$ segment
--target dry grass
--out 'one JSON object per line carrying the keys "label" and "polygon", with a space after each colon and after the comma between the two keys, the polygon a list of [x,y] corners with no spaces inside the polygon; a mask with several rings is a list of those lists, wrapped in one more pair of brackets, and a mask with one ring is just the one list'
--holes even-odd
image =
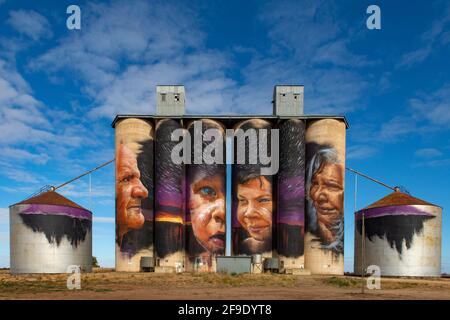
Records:
{"label": "dry grass", "polygon": [[[10,275],[7,270],[0,270],[0,298],[6,299],[27,297],[38,298],[55,297],[59,298],[82,297],[114,297],[118,298],[127,296],[153,298],[188,297],[205,299],[214,294],[221,299],[226,297],[235,298],[237,293],[243,299],[253,299],[251,292],[257,292],[267,294],[261,299],[287,298],[311,298],[330,297],[334,295],[339,298],[350,296],[355,292],[359,292],[361,284],[361,278],[349,276],[300,276],[280,274],[245,274],[237,275],[210,273],[190,274],[192,273],[170,274],[148,273],[132,273],[114,272],[110,269],[97,269],[92,273],[81,274],[81,290],[69,291],[66,286],[68,274],[44,274]],[[429,280],[419,279],[382,278],[380,294],[388,292],[394,297],[399,296],[408,297],[423,296],[427,298],[440,293],[439,297],[450,297],[450,279],[435,279]],[[251,288],[265,288],[255,290]]]}

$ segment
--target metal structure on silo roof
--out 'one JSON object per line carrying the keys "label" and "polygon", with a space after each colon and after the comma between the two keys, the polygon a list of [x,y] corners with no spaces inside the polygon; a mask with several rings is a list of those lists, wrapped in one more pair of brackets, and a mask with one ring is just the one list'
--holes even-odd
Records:
{"label": "metal structure on silo roof", "polygon": [[48,191],[10,206],[10,270],[11,274],[32,273],[66,273],[69,266],[75,265],[81,267],[82,272],[92,272],[92,216],[91,212],[54,191]]}
{"label": "metal structure on silo roof", "polygon": [[364,269],[371,265],[380,266],[381,276],[441,276],[441,245],[442,223],[442,208],[404,193],[396,191],[363,209],[355,213],[355,251],[354,272],[361,275],[362,259],[362,216],[364,215],[365,236]]}

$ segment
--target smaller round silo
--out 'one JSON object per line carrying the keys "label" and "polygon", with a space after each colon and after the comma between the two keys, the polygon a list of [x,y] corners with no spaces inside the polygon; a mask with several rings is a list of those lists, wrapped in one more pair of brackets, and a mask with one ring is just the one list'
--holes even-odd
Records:
{"label": "smaller round silo", "polygon": [[48,191],[31,198],[10,206],[10,270],[11,274],[30,273],[66,273],[69,266],[75,265],[81,267],[82,272],[92,272],[92,213],[54,191]]}
{"label": "smaller round silo", "polygon": [[355,216],[355,251],[354,272],[361,275],[362,259],[362,217],[364,213],[364,231],[365,235],[364,248],[364,268],[374,265],[380,268],[381,276],[441,276],[441,240],[442,208],[401,192],[394,192],[380,200],[357,212]]}

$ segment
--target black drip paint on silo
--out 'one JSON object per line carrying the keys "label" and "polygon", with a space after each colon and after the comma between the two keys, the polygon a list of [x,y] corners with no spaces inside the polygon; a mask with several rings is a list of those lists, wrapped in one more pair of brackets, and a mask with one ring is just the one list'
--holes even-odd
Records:
{"label": "black drip paint on silo", "polygon": [[[401,255],[403,250],[402,246],[404,240],[405,242],[407,250],[411,248],[413,240],[413,236],[421,233],[423,229],[423,225],[425,221],[435,217],[434,216],[418,215],[398,215],[394,216],[386,215],[388,216],[374,217],[369,219],[365,219],[365,233],[367,238],[372,241],[373,237],[377,236],[381,239],[386,238],[391,248],[396,250]],[[362,221],[357,219],[357,229],[359,234],[362,235]]]}

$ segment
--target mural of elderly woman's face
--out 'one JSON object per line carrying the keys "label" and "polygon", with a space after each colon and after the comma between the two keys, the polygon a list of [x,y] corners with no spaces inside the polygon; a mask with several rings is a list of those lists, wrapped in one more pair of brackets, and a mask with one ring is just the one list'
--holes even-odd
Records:
{"label": "mural of elderly woman's face", "polygon": [[322,238],[328,243],[335,241],[336,235],[332,227],[342,218],[343,210],[343,196],[344,192],[343,183],[343,166],[339,164],[327,162],[323,162],[321,166],[313,176],[312,178],[310,190],[310,197],[312,200],[317,214],[318,228]]}
{"label": "mural of elderly woman's face", "polygon": [[225,203],[224,178],[221,174],[198,179],[190,185],[189,208],[191,215],[191,221],[194,234],[198,242],[207,250],[214,253],[219,253],[224,251],[225,245]]}
{"label": "mural of elderly woman's face", "polygon": [[256,178],[251,179],[244,183],[238,185],[237,190],[238,203],[237,214],[238,221],[253,239],[260,241],[270,241],[272,233],[272,212],[273,208],[272,197],[272,189],[271,184],[265,177],[261,176]]}
{"label": "mural of elderly woman's face", "polygon": [[140,172],[137,165],[136,155],[129,148],[122,144],[120,144],[118,148],[117,157],[116,156],[117,178],[116,189],[117,223],[120,237],[124,235],[130,229],[138,229],[142,227],[144,223],[144,216],[141,207],[141,200],[148,197],[148,191],[142,183],[140,179]]}

